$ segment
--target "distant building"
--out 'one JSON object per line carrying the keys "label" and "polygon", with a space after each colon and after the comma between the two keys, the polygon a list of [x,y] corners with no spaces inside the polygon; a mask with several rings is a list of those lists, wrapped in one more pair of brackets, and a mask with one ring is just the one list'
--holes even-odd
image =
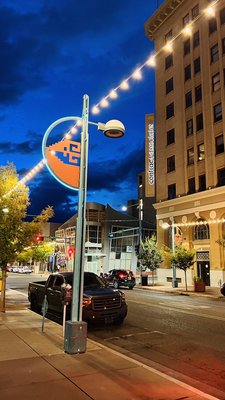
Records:
{"label": "distant building", "polygon": [[[225,121],[225,1],[195,0],[166,0],[148,20],[145,25],[146,35],[155,42],[156,113],[156,204],[158,242],[171,247],[171,237],[179,236],[179,243],[188,248],[194,248],[196,252],[196,262],[193,270],[188,275],[188,283],[192,285],[194,276],[201,276],[207,285],[216,286],[225,279],[225,257],[224,248],[215,241],[225,238],[225,154],[224,149]],[[164,262],[164,268],[160,268],[158,272],[159,281],[170,282],[172,275],[171,270]],[[176,270],[179,282],[184,282],[184,271]],[[171,229],[163,230],[162,225],[166,222],[173,225],[173,236]]]}
{"label": "distant building", "polygon": [[[137,271],[137,258],[135,249],[139,241],[139,221],[138,217],[131,216],[115,210],[108,205],[107,206],[97,203],[87,203],[86,212],[86,230],[85,253],[85,264],[84,269],[98,274],[106,272],[113,268],[131,269],[135,274]],[[56,232],[56,237],[55,252],[57,255],[57,264],[65,260],[67,269],[72,270],[73,255],[76,251],[75,247],[76,225],[77,213],[63,224],[59,228]],[[143,234],[152,233],[146,223],[143,223],[142,228]]]}

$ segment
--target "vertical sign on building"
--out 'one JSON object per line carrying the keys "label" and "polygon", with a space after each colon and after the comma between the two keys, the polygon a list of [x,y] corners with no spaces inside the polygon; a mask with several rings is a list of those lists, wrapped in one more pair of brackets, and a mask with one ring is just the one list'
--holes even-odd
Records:
{"label": "vertical sign on building", "polygon": [[145,117],[145,176],[146,194],[145,192],[146,197],[154,197],[155,195],[155,153],[154,132],[154,114],[147,114]]}

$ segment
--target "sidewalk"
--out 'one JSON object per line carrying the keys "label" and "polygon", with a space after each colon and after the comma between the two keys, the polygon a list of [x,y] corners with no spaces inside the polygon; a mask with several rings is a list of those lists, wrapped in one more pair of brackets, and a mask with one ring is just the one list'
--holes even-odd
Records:
{"label": "sidewalk", "polygon": [[42,316],[36,314],[27,309],[27,298],[19,292],[12,290],[6,290],[6,312],[0,314],[0,388],[1,398],[5,400],[19,399],[28,400],[62,400],[66,399],[79,400],[165,400],[175,399],[195,400],[206,399],[213,400],[217,398],[206,394],[173,378],[129,357],[129,352],[120,353],[87,339],[87,351],[83,354],[71,355],[64,353],[64,343],[62,335],[62,326],[46,319],[44,327],[44,333],[41,332]]}
{"label": "sidewalk", "polygon": [[142,290],[158,291],[172,294],[177,295],[183,295],[199,297],[208,297],[225,301],[225,297],[220,293],[220,288],[218,287],[211,287],[207,286],[205,292],[195,292],[193,286],[188,286],[187,291],[186,290],[185,286],[179,286],[178,284],[178,288],[172,288],[171,284],[169,285],[160,285],[156,284],[153,286],[149,286],[151,285],[145,286],[134,286],[137,288],[144,289]]}

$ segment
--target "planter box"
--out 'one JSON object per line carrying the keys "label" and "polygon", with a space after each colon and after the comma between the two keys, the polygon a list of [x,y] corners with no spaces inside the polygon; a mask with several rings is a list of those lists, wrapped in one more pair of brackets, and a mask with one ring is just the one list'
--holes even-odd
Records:
{"label": "planter box", "polygon": [[194,282],[194,291],[197,292],[205,292],[205,282]]}

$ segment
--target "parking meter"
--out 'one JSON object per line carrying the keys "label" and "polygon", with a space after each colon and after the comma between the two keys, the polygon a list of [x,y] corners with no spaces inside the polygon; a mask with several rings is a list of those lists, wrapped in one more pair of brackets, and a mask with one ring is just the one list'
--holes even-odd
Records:
{"label": "parking meter", "polygon": [[71,301],[71,297],[72,293],[71,289],[72,289],[71,285],[67,283],[68,284],[64,283],[61,286],[61,294],[62,302],[64,305],[68,305]]}

